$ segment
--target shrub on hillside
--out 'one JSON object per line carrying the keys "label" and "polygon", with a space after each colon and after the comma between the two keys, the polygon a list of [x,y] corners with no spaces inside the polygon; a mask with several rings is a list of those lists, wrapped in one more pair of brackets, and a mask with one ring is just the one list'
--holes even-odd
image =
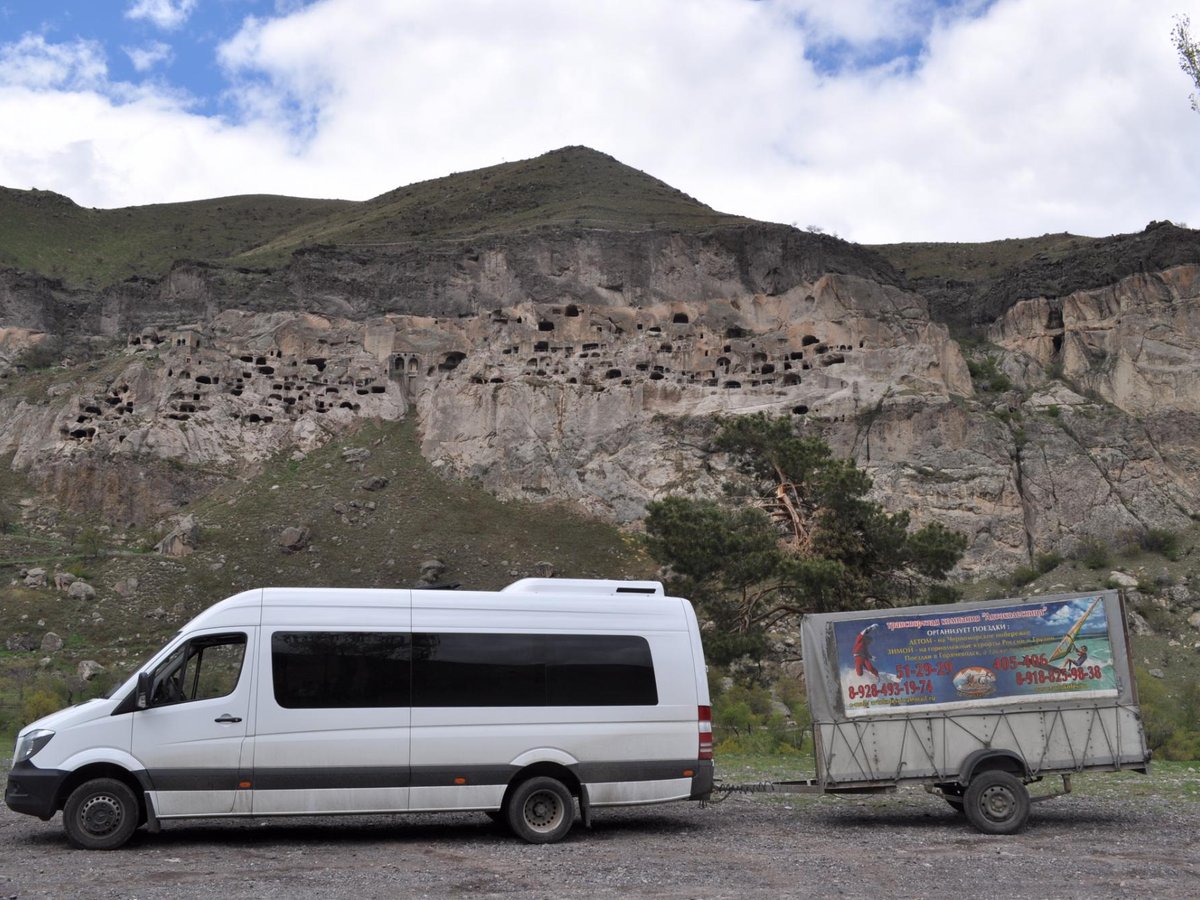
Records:
{"label": "shrub on hillside", "polygon": [[1145,668],[1138,666],[1135,671],[1147,745],[1158,759],[1185,761],[1200,759],[1200,684],[1193,683],[1186,686],[1176,698],[1171,696],[1162,680],[1151,676]]}
{"label": "shrub on hillside", "polygon": [[1071,554],[1072,558],[1078,561],[1090,569],[1097,570],[1109,567],[1112,563],[1111,551],[1107,543],[1096,537],[1087,537],[1082,539]]}
{"label": "shrub on hillside", "polygon": [[1138,542],[1141,549],[1147,552],[1159,554],[1172,561],[1178,560],[1182,555],[1181,538],[1178,533],[1164,528],[1151,528],[1142,533]]}

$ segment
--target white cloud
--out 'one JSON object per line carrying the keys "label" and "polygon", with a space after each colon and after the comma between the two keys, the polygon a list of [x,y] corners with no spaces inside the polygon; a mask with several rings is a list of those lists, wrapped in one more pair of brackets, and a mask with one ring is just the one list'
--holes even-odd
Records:
{"label": "white cloud", "polygon": [[123,47],[124,51],[129,57],[136,71],[144,73],[152,69],[161,63],[169,61],[172,57],[172,48],[167,44],[156,40],[140,47]]}
{"label": "white cloud", "polygon": [[103,49],[97,42],[78,40],[65,44],[48,43],[43,36],[27,34],[14,43],[0,45],[0,85],[44,89],[72,90],[101,85],[105,81],[107,70]]}
{"label": "white cloud", "polygon": [[[974,240],[1066,230],[1092,235],[1137,230],[1153,218],[1200,222],[1200,118],[1188,106],[1189,82],[1176,65],[1170,34],[1174,14],[1200,12],[1200,0],[969,0],[948,11],[928,0],[819,2],[815,0],[620,0],[594,5],[545,0],[324,0],[298,8],[289,0],[272,16],[249,20],[220,51],[237,122],[199,117],[170,97],[100,83],[94,66],[46,63],[56,58],[44,43],[0,92],[0,113],[34,125],[17,141],[0,133],[0,185],[52,187],[91,205],[124,205],[258,191],[364,199],[402,184],[582,143],[611,154],[723,210],[771,220],[818,225],[855,240]],[[823,41],[865,48],[898,40],[923,51],[915,66],[851,67],[822,76],[808,59]],[[80,119],[61,128],[51,91],[79,91],[93,82],[94,94],[61,98]],[[192,3],[142,3],[141,7],[191,12]]]}
{"label": "white cloud", "polygon": [[189,19],[199,0],[134,0],[126,9],[125,15],[128,19],[149,21],[159,28],[165,30],[176,30]]}
{"label": "white cloud", "polygon": [[922,31],[925,22],[933,16],[936,6],[931,0],[897,0],[883,5],[876,0],[842,0],[832,3],[827,0],[777,0],[779,7],[806,25],[813,42],[845,42],[852,45],[868,45],[873,43],[902,41],[913,37]]}

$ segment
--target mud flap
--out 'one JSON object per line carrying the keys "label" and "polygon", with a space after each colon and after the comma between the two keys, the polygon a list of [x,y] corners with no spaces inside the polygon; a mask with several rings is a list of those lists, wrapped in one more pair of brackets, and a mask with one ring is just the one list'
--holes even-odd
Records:
{"label": "mud flap", "polygon": [[161,832],[161,823],[157,816],[155,811],[151,792],[147,791],[144,794],[144,798],[146,814],[146,829],[148,833],[155,834]]}
{"label": "mud flap", "polygon": [[582,824],[586,828],[591,829],[590,803],[587,784],[580,784],[579,804]]}

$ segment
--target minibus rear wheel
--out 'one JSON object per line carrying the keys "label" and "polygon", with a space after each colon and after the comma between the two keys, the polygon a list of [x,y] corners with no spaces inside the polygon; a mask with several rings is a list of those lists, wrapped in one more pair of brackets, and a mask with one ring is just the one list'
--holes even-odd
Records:
{"label": "minibus rear wheel", "polygon": [[508,800],[506,811],[509,826],[518,837],[530,843],[551,843],[561,840],[570,830],[574,822],[575,810],[573,796],[566,786],[555,778],[544,776],[537,776],[524,781],[513,790]]}
{"label": "minibus rear wheel", "polygon": [[125,844],[139,825],[139,812],[137,797],[124,782],[110,778],[97,778],[83,783],[70,794],[63,808],[63,823],[69,842],[77,848],[93,850],[113,850]]}

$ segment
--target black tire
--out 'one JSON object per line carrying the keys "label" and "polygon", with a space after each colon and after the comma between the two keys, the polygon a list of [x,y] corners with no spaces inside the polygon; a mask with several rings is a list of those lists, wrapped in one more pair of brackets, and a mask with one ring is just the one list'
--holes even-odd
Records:
{"label": "black tire", "polygon": [[527,842],[537,844],[557,842],[567,835],[573,825],[575,816],[574,798],[566,786],[556,779],[544,775],[526,780],[515,787],[507,801],[505,812],[509,826],[516,835]]}
{"label": "black tire", "polygon": [[1008,772],[997,770],[987,770],[977,775],[970,781],[963,798],[963,808],[969,822],[979,831],[988,834],[1011,834],[1020,830],[1026,823],[1030,810],[1029,794],[1021,780]]}
{"label": "black tire", "polygon": [[69,795],[63,810],[63,822],[68,840],[76,848],[92,850],[114,850],[125,844],[138,827],[140,810],[135,794],[124,782],[110,778],[100,778],[84,782]]}

